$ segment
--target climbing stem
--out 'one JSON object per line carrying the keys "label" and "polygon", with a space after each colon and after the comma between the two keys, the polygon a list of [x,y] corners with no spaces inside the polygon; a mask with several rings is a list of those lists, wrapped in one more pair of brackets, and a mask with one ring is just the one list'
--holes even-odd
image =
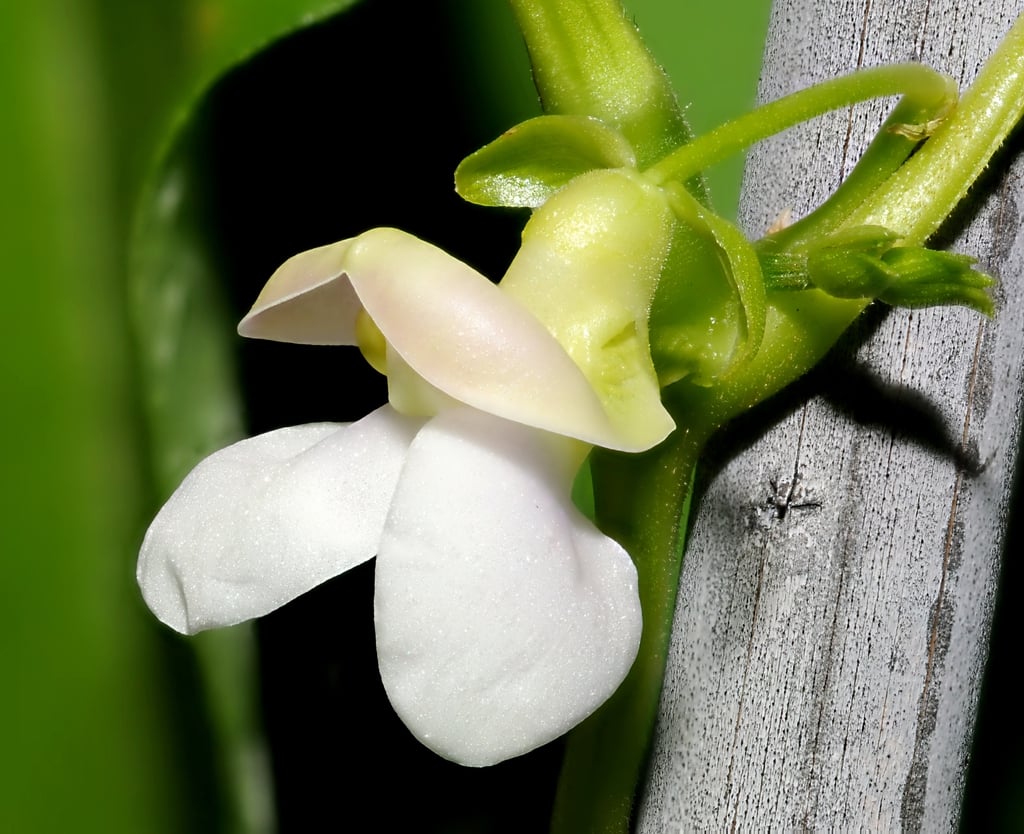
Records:
{"label": "climbing stem", "polygon": [[[760,141],[805,121],[837,109],[878,97],[904,95],[923,113],[939,115],[954,104],[956,97],[955,83],[949,77],[920,64],[900,64],[863,70],[818,84],[762,106],[699,137],[679,148],[648,169],[647,174],[659,183],[688,180],[700,171]],[[928,122],[904,126],[903,131],[923,139],[932,126]]]}
{"label": "climbing stem", "polygon": [[911,243],[923,243],[933,234],[963,199],[1024,114],[1024,16],[1020,16],[953,111],[938,127],[930,139],[856,211],[848,218],[847,225],[870,224],[883,226],[901,234]]}

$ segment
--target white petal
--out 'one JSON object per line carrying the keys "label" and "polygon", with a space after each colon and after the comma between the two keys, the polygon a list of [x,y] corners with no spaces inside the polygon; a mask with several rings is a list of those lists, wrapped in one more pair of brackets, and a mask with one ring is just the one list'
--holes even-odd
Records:
{"label": "white petal", "polygon": [[157,515],[147,533],[140,552],[137,576],[144,598],[157,617],[183,634],[233,624],[270,612],[304,592],[375,555],[380,534],[408,446],[422,422],[401,416],[386,405],[354,424],[319,424],[286,428],[241,441],[206,458],[190,474]]}
{"label": "white petal", "polygon": [[483,766],[522,754],[560,735],[586,717],[614,692],[632,664],[639,643],[641,620],[634,565],[621,547],[598,531],[570,503],[566,440],[462,407],[442,414],[426,425],[413,441],[382,537],[377,565],[375,611],[380,672],[393,706],[414,735],[440,755],[466,765]]}

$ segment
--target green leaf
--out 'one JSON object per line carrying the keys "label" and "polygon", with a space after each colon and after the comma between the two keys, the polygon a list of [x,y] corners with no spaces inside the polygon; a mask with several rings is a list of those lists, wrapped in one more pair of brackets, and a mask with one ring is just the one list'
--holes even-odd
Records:
{"label": "green leaf", "polygon": [[146,186],[136,214],[130,263],[130,289],[140,347],[144,394],[158,489],[166,495],[200,457],[242,435],[242,425],[232,350],[234,324],[223,301],[216,241],[209,228],[206,189],[216,175],[204,169],[205,150],[200,125],[203,97],[218,77],[274,40],[352,5],[354,0],[208,0],[192,7],[186,26],[195,58],[179,84],[188,107],[182,107]]}
{"label": "green leaf", "polygon": [[231,69],[282,37],[320,22],[354,5],[358,0],[200,0],[187,5],[181,34],[188,59],[181,66],[177,75],[177,90],[169,90],[172,120],[166,123],[165,147],[173,140],[181,126],[191,118],[197,103],[216,81]]}
{"label": "green leaf", "polygon": [[144,403],[149,422],[149,435],[158,490],[166,496],[202,456],[239,438],[243,433],[233,355],[233,323],[221,293],[215,244],[209,237],[202,189],[205,175],[195,153],[195,130],[186,130],[158,171],[158,186],[143,204],[137,222],[132,261],[132,299],[139,336],[139,359],[143,376]]}
{"label": "green leaf", "polygon": [[455,171],[456,191],[466,200],[481,205],[538,208],[556,191],[568,184],[575,177],[595,169],[634,166],[636,161],[632,148],[622,134],[597,119],[583,116],[551,115],[534,118],[520,124],[465,159]]}

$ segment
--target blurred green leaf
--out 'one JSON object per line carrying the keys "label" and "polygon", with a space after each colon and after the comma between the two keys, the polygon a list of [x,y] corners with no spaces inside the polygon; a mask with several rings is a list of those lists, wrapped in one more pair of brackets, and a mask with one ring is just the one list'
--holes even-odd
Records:
{"label": "blurred green leaf", "polygon": [[[151,502],[134,384],[136,375],[124,301],[126,241],[133,196],[154,157],[161,124],[166,131],[176,111],[229,65],[272,39],[347,5],[340,2],[135,3],[124,0],[46,0],[0,6],[5,48],[0,55],[0,95],[5,107],[5,128],[0,134],[0,250],[3,254],[5,300],[0,313],[3,467],[0,542],[7,572],[0,586],[0,656],[4,665],[0,710],[4,741],[0,765],[0,830],[24,832],[194,832],[244,827],[226,820],[206,742],[208,717],[196,702],[196,681],[188,654],[154,622],[139,598],[133,575],[136,549]],[[168,154],[149,195],[159,198],[139,220],[140,230],[173,218],[140,252],[136,265],[164,264],[163,313],[181,301],[208,312],[216,307],[175,281],[208,265],[188,249],[191,219],[169,210],[176,192],[187,202],[190,181]],[[234,402],[214,399],[207,410],[183,398],[193,389],[218,387],[231,375],[225,357],[200,340],[205,336],[223,342],[231,332],[205,330],[186,315],[184,335],[206,358],[164,380],[165,419],[194,414],[192,448],[238,429]],[[167,485],[170,469],[186,465],[166,450],[157,461]]]}
{"label": "blurred green leaf", "polygon": [[0,53],[0,96],[6,113],[0,133],[0,250],[3,254],[4,303],[0,307],[0,379],[3,450],[0,543],[5,569],[0,588],[0,649],[4,683],[0,690],[3,753],[0,757],[0,830],[15,832],[176,832],[195,829],[202,817],[184,801],[203,774],[184,769],[174,728],[175,690],[163,673],[161,640],[137,599],[132,570],[142,487],[124,312],[114,190],[115,149],[101,67],[102,44],[91,4],[47,1],[0,5],[5,47]]}
{"label": "blurred green leaf", "polygon": [[231,347],[234,329],[222,298],[218,243],[210,229],[207,194],[215,173],[206,170],[202,122],[203,94],[225,72],[276,38],[312,24],[352,4],[353,0],[199,0],[191,4],[187,24],[193,62],[182,78],[189,106],[178,113],[155,170],[150,175],[137,214],[130,264],[131,289],[156,480],[160,492],[166,496],[200,457],[242,436],[242,423]]}

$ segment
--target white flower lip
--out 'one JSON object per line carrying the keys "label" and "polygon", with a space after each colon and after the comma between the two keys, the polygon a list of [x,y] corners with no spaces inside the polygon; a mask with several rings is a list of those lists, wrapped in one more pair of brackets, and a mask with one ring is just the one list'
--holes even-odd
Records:
{"label": "white flower lip", "polygon": [[[561,345],[528,310],[466,264],[418,238],[395,229],[375,229],[354,238],[294,256],[275,273],[238,329],[243,336],[315,344],[355,344],[355,320],[360,306],[365,308],[394,350],[421,377],[451,398],[500,417],[615,450],[639,452],[659,443],[673,427],[670,418],[638,431],[610,416],[583,373]],[[324,309],[329,307],[337,317],[331,322]]]}
{"label": "white flower lip", "polygon": [[567,731],[614,693],[632,663],[639,643],[641,618],[634,565],[620,546],[599,532],[572,505],[568,492],[578,453],[577,442],[458,405],[427,422],[401,416],[387,405],[351,425],[321,424],[279,430],[230,446],[201,462],[159,513],[143,541],[136,575],[147,604],[163,622],[184,633],[233,624],[268,613],[324,581],[376,555],[375,616],[381,677],[393,706],[416,737],[439,754],[464,765],[483,766],[525,753]]}

